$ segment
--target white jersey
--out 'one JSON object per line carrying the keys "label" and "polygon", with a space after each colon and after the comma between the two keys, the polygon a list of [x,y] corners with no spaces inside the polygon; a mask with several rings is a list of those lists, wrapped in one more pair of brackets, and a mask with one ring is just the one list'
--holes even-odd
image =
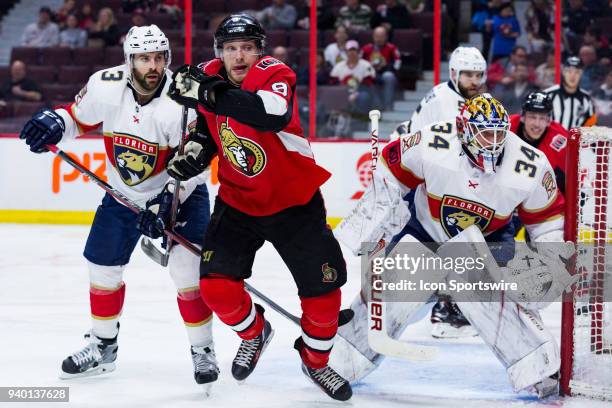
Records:
{"label": "white jersey", "polygon": [[416,189],[415,196],[416,217],[428,234],[437,242],[445,242],[472,224],[477,224],[485,236],[507,225],[516,209],[531,238],[535,239],[542,234],[563,228],[563,214],[564,200],[557,187],[553,170],[544,154],[526,143],[513,133],[508,132],[503,156],[494,174],[486,174],[469,161],[456,134],[455,121],[430,124],[414,134],[403,135],[397,140],[389,143],[382,151],[382,162],[402,185],[410,189]]}
{"label": "white jersey", "polygon": [[[109,184],[143,207],[147,200],[158,194],[170,178],[165,169],[171,149],[177,146],[182,136],[182,107],[167,96],[171,73],[168,72],[155,97],[145,105],[140,105],[134,97],[134,93],[127,80],[129,71],[126,64],[96,72],[89,79],[88,83],[75,98],[75,103],[55,110],[64,119],[66,126],[63,139],[72,139],[101,125],[103,131]],[[184,183],[185,193],[181,193],[182,202],[197,185],[205,182],[205,176],[201,175]],[[189,123],[195,120],[195,112],[190,110]]]}
{"label": "white jersey", "polygon": [[391,141],[397,139],[401,134],[414,133],[423,127],[434,122],[445,121],[450,121],[454,123],[456,117],[465,103],[465,99],[454,87],[451,81],[436,85],[431,89],[427,95],[422,99],[419,105],[412,115],[410,120],[400,124],[390,137]]}

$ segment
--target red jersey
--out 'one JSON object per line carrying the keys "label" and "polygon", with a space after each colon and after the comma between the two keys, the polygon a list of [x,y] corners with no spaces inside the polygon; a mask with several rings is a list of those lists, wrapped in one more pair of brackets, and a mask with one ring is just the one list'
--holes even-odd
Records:
{"label": "red jersey", "polygon": [[388,67],[394,69],[399,69],[398,63],[402,59],[396,45],[387,42],[382,48],[378,48],[372,42],[362,47],[362,58],[368,61],[378,70]]}
{"label": "red jersey", "polygon": [[[510,130],[529,143],[544,153],[556,174],[560,172],[565,175],[566,154],[566,148],[569,136],[569,132],[558,122],[552,121],[542,137],[537,142],[533,143],[525,138],[524,131],[524,126],[521,120],[521,114],[510,115]],[[561,180],[559,180],[561,185]]]}
{"label": "red jersey", "polygon": [[[240,86],[241,90],[255,93],[260,96],[266,109],[291,112],[291,117],[287,125],[279,132],[257,130],[228,116],[223,116],[206,110],[200,104],[199,111],[205,117],[209,130],[217,145],[219,153],[219,166],[218,175],[220,183],[219,196],[224,202],[244,213],[255,216],[271,215],[289,207],[306,204],[331,174],[316,164],[309,142],[304,137],[299,118],[298,103],[294,95],[296,83],[295,73],[283,63],[269,56],[265,56],[252,66]],[[214,59],[200,66],[207,75],[220,75],[224,63],[219,59]]]}

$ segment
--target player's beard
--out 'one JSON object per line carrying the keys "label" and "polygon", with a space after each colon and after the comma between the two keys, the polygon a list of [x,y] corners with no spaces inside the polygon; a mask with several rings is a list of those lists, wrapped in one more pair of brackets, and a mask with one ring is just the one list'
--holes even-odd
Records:
{"label": "player's beard", "polygon": [[458,83],[459,90],[461,94],[464,98],[469,99],[479,94],[480,87],[473,87],[467,88],[462,86],[461,83]]}
{"label": "player's beard", "polygon": [[[154,71],[150,71],[145,74],[140,74],[137,70],[133,69],[133,78],[138,91],[143,91],[142,94],[149,94],[156,90],[161,82],[163,75],[158,72]],[[157,76],[157,80],[153,83],[152,81],[151,83],[147,81],[147,76],[151,76],[153,75]]]}

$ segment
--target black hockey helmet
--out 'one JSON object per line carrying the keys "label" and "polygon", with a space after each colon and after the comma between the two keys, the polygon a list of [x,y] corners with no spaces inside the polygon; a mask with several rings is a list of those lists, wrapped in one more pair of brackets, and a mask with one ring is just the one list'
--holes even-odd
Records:
{"label": "black hockey helmet", "polygon": [[536,112],[540,113],[551,114],[553,108],[551,99],[547,93],[536,91],[528,94],[525,100],[522,105],[523,114],[528,111],[531,112]]}
{"label": "black hockey helmet", "polygon": [[581,60],[580,57],[576,56],[570,56],[566,58],[566,59],[563,63],[563,67],[574,67],[580,69],[584,68]]}
{"label": "black hockey helmet", "polygon": [[257,19],[250,15],[244,13],[230,15],[223,19],[217,28],[214,35],[214,45],[216,57],[220,57],[220,52],[225,42],[237,40],[255,40],[258,48],[264,50],[266,37],[265,31]]}

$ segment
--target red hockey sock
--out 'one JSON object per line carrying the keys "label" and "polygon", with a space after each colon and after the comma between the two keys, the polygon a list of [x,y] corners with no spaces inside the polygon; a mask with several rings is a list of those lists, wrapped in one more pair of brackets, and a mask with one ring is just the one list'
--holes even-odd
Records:
{"label": "red hockey sock", "polygon": [[324,367],[328,364],[329,357],[333,344],[333,340],[336,334],[338,326],[338,318],[341,302],[341,292],[339,288],[324,295],[308,298],[301,297],[301,306],[303,312],[301,320],[303,347],[300,354],[304,363],[308,366],[315,369]]}
{"label": "red hockey sock", "polygon": [[242,339],[249,340],[254,338],[262,332],[264,321],[263,315],[257,310],[250,296],[244,288],[244,284],[242,280],[236,281],[230,278],[218,275],[214,276],[208,276],[200,280],[200,289],[203,300],[215,313],[221,321],[230,326]]}
{"label": "red hockey sock", "polygon": [[177,296],[178,307],[183,320],[187,326],[199,326],[209,321],[212,316],[212,311],[205,303],[199,293],[199,291],[189,292],[189,294],[193,294],[193,296],[182,293]]}
{"label": "red hockey sock", "polygon": [[125,285],[122,281],[120,288],[114,290],[104,289],[94,287],[90,287],[90,301],[91,313],[94,319],[105,320],[111,319],[119,316],[122,310],[125,294]]}

